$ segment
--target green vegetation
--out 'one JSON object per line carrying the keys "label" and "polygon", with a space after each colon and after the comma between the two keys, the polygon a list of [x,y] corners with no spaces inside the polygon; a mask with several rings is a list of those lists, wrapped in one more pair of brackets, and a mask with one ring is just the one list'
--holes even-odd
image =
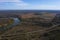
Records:
{"label": "green vegetation", "polygon": [[7,26],[13,23],[13,19],[3,18],[1,18],[0,21],[0,26],[2,27],[3,26]]}
{"label": "green vegetation", "polygon": [[[8,19],[3,20],[5,19],[2,20],[1,18],[2,22],[0,28],[0,35],[6,31],[9,27],[12,23],[13,25],[14,20],[13,22],[13,19],[9,19],[7,20]],[[6,21],[6,24],[5,22]]]}

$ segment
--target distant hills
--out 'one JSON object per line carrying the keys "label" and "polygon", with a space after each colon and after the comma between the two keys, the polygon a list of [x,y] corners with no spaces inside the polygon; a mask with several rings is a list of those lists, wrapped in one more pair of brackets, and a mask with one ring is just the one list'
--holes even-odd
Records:
{"label": "distant hills", "polygon": [[35,13],[44,12],[55,13],[60,13],[60,10],[0,10],[0,15],[1,13],[4,14],[19,14],[32,12]]}

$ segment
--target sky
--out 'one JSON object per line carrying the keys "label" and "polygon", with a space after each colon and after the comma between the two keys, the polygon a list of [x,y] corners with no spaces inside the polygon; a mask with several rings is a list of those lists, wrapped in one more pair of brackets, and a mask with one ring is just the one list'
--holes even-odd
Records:
{"label": "sky", "polygon": [[60,0],[0,0],[0,10],[60,10]]}

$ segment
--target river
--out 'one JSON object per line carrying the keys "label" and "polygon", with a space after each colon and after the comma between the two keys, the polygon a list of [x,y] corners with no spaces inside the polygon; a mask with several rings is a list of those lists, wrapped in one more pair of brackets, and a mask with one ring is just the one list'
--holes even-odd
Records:
{"label": "river", "polygon": [[0,31],[6,31],[14,27],[20,23],[20,22],[19,18],[10,18],[13,19],[14,23],[13,21],[13,24],[8,25],[10,26],[4,27],[0,27]]}

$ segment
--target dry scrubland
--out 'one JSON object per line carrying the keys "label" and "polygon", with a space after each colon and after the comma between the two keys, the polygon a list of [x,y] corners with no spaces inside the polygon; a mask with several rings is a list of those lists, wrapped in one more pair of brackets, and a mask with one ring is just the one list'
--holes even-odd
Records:
{"label": "dry scrubland", "polygon": [[[18,25],[15,27],[7,31],[3,34],[1,36],[2,39],[5,40],[5,39],[12,40],[51,40],[49,39],[53,40],[55,38],[57,40],[59,38],[60,39],[59,37],[60,33],[59,34],[60,30],[60,29],[59,25],[57,28],[53,28],[55,29],[47,33],[45,33],[42,35],[41,36],[41,32],[44,32],[44,30],[48,29],[40,26],[37,26],[33,25],[35,26],[27,25],[20,25],[22,24]],[[33,32],[36,31],[38,32]],[[40,31],[39,32],[39,30],[40,30]]]}
{"label": "dry scrubland", "polygon": [[[21,18],[21,23],[20,23],[11,29],[6,31],[6,32],[0,35],[1,38],[0,40],[60,40],[59,36],[60,37],[60,26],[58,26],[52,29],[51,29],[51,31],[47,30],[48,32],[45,32],[45,30],[50,28],[52,24],[48,23],[51,22],[55,16],[55,14],[43,14],[43,15],[34,15],[33,13],[32,14],[21,15],[21,16],[19,16]],[[47,25],[44,25],[44,22],[45,22],[45,24],[47,24]],[[43,22],[41,23],[41,22]],[[48,16],[49,15],[49,16]],[[47,18],[46,17],[47,17]],[[42,24],[43,24],[43,25]],[[50,25],[49,24],[50,24]],[[43,25],[44,25],[44,26]],[[45,33],[44,33],[45,32]]]}
{"label": "dry scrubland", "polygon": [[0,26],[4,26],[6,24],[7,25],[13,23],[13,19],[7,18],[0,18]]}

